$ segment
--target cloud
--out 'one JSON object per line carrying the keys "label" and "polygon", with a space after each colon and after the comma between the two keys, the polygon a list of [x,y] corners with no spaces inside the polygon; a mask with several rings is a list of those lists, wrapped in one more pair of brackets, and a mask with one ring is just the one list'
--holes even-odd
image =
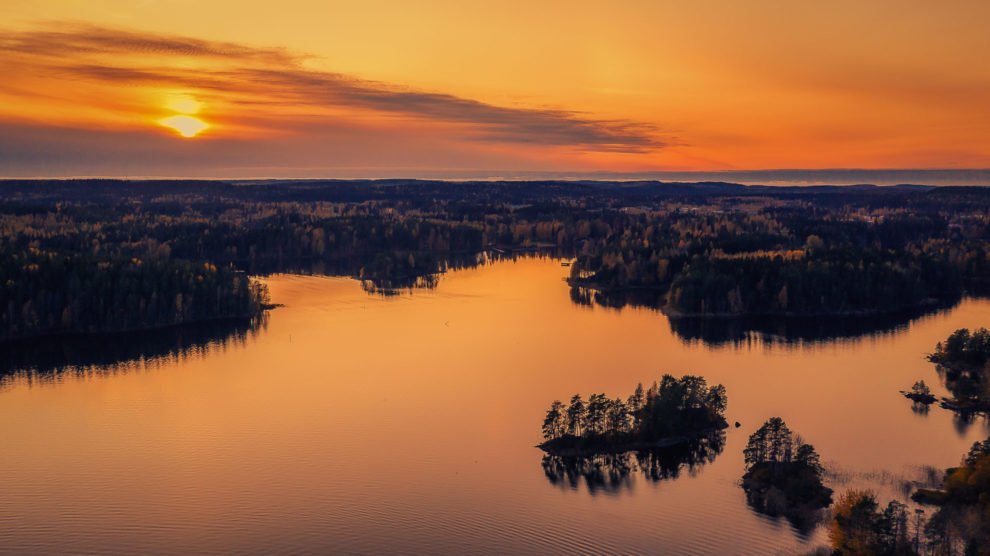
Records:
{"label": "cloud", "polygon": [[58,58],[83,54],[144,55],[208,58],[257,62],[273,64],[294,64],[305,58],[277,48],[260,48],[231,43],[168,35],[160,35],[116,29],[81,23],[53,22],[45,25],[46,28],[17,32],[7,32],[0,39],[0,49],[5,51]]}
{"label": "cloud", "polygon": [[114,86],[184,87],[207,93],[233,104],[264,105],[271,109],[298,110],[307,108],[315,118],[339,117],[340,110],[452,126],[452,133],[460,133],[467,141],[574,148],[588,152],[643,153],[659,150],[669,143],[652,124],[602,119],[581,112],[551,108],[505,107],[440,92],[411,90],[394,84],[359,79],[353,76],[308,68],[304,62],[311,57],[282,50],[177,36],[149,34],[83,24],[57,23],[38,29],[4,33],[0,38],[0,56],[16,56],[61,77]]}

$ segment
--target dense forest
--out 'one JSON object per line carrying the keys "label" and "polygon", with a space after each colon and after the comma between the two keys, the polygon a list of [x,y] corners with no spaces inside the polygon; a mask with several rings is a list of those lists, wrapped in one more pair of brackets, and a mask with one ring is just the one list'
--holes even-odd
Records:
{"label": "dense forest", "polygon": [[938,343],[933,353],[929,355],[929,360],[936,364],[938,373],[954,398],[942,400],[942,406],[962,413],[990,413],[990,346],[990,332],[984,327],[972,332],[964,328],[955,331],[944,341]]}
{"label": "dense forest", "polygon": [[897,212],[883,216],[829,212],[809,207],[802,211],[765,208],[756,214],[692,213],[667,215],[655,220],[644,216],[619,225],[621,237],[610,236],[592,248],[584,248],[572,268],[571,285],[601,290],[653,289],[661,293],[661,304],[673,315],[813,315],[872,314],[950,301],[961,295],[967,282],[984,282],[990,274],[985,223],[977,233],[979,239],[967,239],[952,230],[951,218]]}
{"label": "dense forest", "polygon": [[836,315],[880,313],[950,302],[990,281],[990,192],[982,188],[867,187],[752,187],[717,183],[683,184],[647,182],[490,182],[456,183],[411,180],[230,182],[67,180],[0,182],[0,339],[152,328],[209,319],[255,315],[269,303],[263,287],[250,276],[282,271],[349,275],[361,280],[370,293],[436,285],[436,277],[450,268],[480,264],[492,257],[541,249],[575,259],[570,282],[575,289],[653,292],[654,303],[678,315]]}
{"label": "dense forest", "polygon": [[827,507],[831,504],[832,491],[823,484],[824,469],[818,454],[812,445],[802,442],[788,427],[780,417],[772,417],[749,437],[744,453],[746,469],[742,484],[747,496],[748,503],[758,511],[774,516],[781,515],[788,517],[800,529],[816,524],[818,510]]}
{"label": "dense forest", "polygon": [[727,405],[725,389],[722,385],[709,386],[703,377],[686,375],[678,379],[668,374],[645,390],[641,383],[626,400],[609,398],[603,394],[592,394],[586,404],[580,395],[575,394],[567,405],[558,400],[552,403],[546,414],[542,429],[545,441],[541,446],[546,452],[555,453],[610,451],[626,451],[639,447],[654,447],[661,444],[685,443],[700,435],[715,432],[728,426],[723,416]]}
{"label": "dense forest", "polygon": [[834,553],[844,555],[875,555],[884,556],[943,555],[960,554],[978,556],[990,554],[990,439],[980,442],[976,442],[962,460],[960,466],[948,469],[943,477],[941,490],[920,489],[911,497],[917,502],[936,506],[937,510],[929,517],[924,509],[917,509],[911,514],[905,504],[895,501],[882,508],[873,492],[858,490],[844,492],[834,507],[829,535]]}

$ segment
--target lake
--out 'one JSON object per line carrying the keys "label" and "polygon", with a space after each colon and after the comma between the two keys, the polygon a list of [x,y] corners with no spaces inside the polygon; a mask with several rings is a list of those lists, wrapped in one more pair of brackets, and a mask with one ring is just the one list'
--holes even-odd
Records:
{"label": "lake", "polygon": [[[774,554],[805,552],[828,542],[824,528],[797,531],[785,520],[765,516],[748,507],[740,482],[746,438],[769,417],[780,416],[820,452],[837,495],[848,488],[870,486],[885,500],[906,498],[905,482],[924,479],[926,466],[955,466],[972,443],[990,435],[985,421],[964,422],[936,406],[920,414],[898,392],[923,378],[939,396],[947,394],[926,354],[955,328],[990,326],[990,301],[973,299],[879,332],[835,339],[797,340],[751,333],[733,342],[712,342],[675,332],[664,315],[645,307],[610,308],[575,303],[562,280],[569,272],[558,260],[532,257],[447,272],[435,287],[392,296],[372,295],[353,279],[279,274],[266,279],[277,307],[260,326],[157,340],[152,348],[132,339],[84,341],[75,346],[19,350],[0,385],[0,553],[490,553],[605,552]],[[639,382],[650,383],[664,373],[701,375],[728,388],[728,420],[742,425],[726,431],[722,449],[686,463],[668,460],[663,473],[649,475],[637,470],[558,473],[537,448],[544,412],[552,400],[597,392],[626,397]]]}

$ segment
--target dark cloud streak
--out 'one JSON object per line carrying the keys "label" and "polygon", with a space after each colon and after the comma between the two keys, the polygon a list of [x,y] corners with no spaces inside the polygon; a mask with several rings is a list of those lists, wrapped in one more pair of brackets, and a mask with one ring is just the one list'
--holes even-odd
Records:
{"label": "dark cloud streak", "polygon": [[[301,62],[306,58],[280,49],[258,48],[226,42],[132,32],[93,26],[60,23],[49,29],[9,33],[0,37],[0,49],[30,59],[45,59],[53,72],[74,78],[123,85],[151,84],[193,88],[231,96],[233,101],[258,102],[296,107],[331,108],[346,107],[462,126],[469,140],[553,146],[567,146],[598,152],[643,153],[663,148],[665,143],[652,125],[633,122],[597,119],[579,112],[554,109],[504,107],[443,93],[410,90],[384,83],[359,79],[344,74],[306,69]],[[190,58],[206,61],[202,66],[191,69],[171,62]]]}

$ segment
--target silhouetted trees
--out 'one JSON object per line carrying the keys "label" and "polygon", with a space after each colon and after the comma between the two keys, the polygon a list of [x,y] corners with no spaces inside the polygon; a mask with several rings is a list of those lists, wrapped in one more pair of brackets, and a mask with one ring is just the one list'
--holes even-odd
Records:
{"label": "silhouetted trees", "polygon": [[257,315],[269,301],[264,285],[229,267],[178,260],[91,256],[87,253],[60,253],[33,251],[15,253],[0,251],[0,339],[24,338],[55,334],[114,332],[145,329],[222,318],[245,318]]}
{"label": "silhouetted trees", "polygon": [[981,369],[985,366],[990,358],[990,331],[983,327],[972,332],[966,328],[962,328],[953,332],[945,341],[937,343],[935,350],[929,357],[930,361],[948,367]]}
{"label": "silhouetted trees", "polygon": [[[450,268],[486,262],[477,254],[491,248],[507,253],[543,248],[574,256],[571,283],[611,291],[650,291],[657,303],[684,314],[862,314],[959,298],[965,283],[985,283],[990,272],[990,217],[980,202],[985,196],[963,191],[947,195],[924,191],[747,188],[730,184],[641,184],[540,182],[451,184],[431,181],[229,183],[219,182],[121,182],[94,180],[65,182],[0,182],[0,261],[3,267],[0,337],[151,326],[249,312],[264,296],[233,268],[254,274],[290,270],[350,275],[363,280],[367,291],[387,294],[397,289],[435,285],[435,276]],[[61,298],[67,292],[100,298],[84,311]],[[170,277],[153,284],[153,273]],[[165,307],[183,296],[172,312]]]}
{"label": "silhouetted trees", "polygon": [[668,447],[598,453],[560,455],[553,453],[544,454],[540,463],[548,480],[553,484],[574,488],[583,482],[592,494],[598,490],[615,491],[632,487],[631,477],[637,471],[647,480],[655,482],[678,478],[683,469],[693,470],[714,461],[723,450],[725,442],[725,432],[719,431],[700,436],[688,442]]}
{"label": "silhouetted trees", "polygon": [[743,480],[743,487],[746,491],[748,502],[759,511],[772,515],[784,515],[800,526],[805,526],[813,522],[819,509],[826,507],[831,503],[831,490],[823,485],[824,470],[819,456],[812,445],[801,442],[780,417],[772,417],[750,436],[744,451],[746,470]]}
{"label": "silhouetted trees", "polygon": [[890,501],[885,508],[881,509],[874,494],[868,491],[851,490],[843,493],[833,510],[833,517],[829,530],[829,539],[836,554],[889,556],[918,554],[909,529],[909,520],[906,506],[896,501]]}
{"label": "silhouetted trees", "polygon": [[855,490],[844,493],[833,510],[833,518],[828,532],[835,554],[851,555],[872,554],[886,556],[925,554],[945,555],[958,554],[978,556],[990,555],[990,439],[975,443],[963,457],[960,466],[948,469],[942,481],[942,489],[919,489],[911,496],[916,502],[938,505],[938,510],[926,519],[923,510],[916,510],[914,519],[910,519],[905,505],[893,500],[882,510],[873,492]]}
{"label": "silhouetted trees", "polygon": [[942,406],[965,414],[980,412],[990,412],[990,332],[983,327],[971,333],[968,329],[964,328],[955,331],[944,341],[937,344],[933,353],[929,355],[929,360],[936,363],[938,371],[948,389],[954,395],[952,400],[943,400]]}
{"label": "silhouetted trees", "polygon": [[919,405],[927,405],[933,403],[936,399],[927,385],[922,379],[914,383],[909,391],[902,391],[903,395],[914,402],[916,406]]}
{"label": "silhouetted trees", "polygon": [[575,394],[566,408],[561,401],[554,401],[546,413],[542,430],[546,442],[543,446],[548,449],[569,449],[578,447],[607,446],[615,447],[630,443],[645,442],[688,436],[726,427],[724,416],[727,402],[724,386],[718,385],[709,387],[703,377],[687,375],[679,379],[669,375],[665,375],[645,391],[641,383],[625,402],[620,398],[611,399],[602,393],[592,394],[586,404],[580,395]]}

